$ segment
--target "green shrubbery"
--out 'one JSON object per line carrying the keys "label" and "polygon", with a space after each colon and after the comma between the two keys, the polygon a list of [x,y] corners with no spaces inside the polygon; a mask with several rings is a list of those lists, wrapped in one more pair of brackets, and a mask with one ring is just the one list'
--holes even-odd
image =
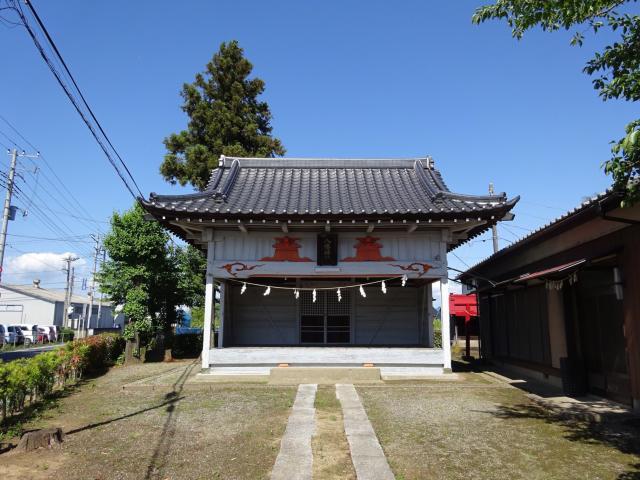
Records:
{"label": "green shrubbery", "polygon": [[65,342],[66,341],[70,341],[74,339],[75,334],[75,330],[71,328],[67,327],[62,327],[58,335],[58,340]]}
{"label": "green shrubbery", "polygon": [[442,334],[441,330],[436,330],[434,331],[433,340],[433,348],[442,348]]}
{"label": "green shrubbery", "polygon": [[172,351],[172,356],[175,358],[197,358],[202,351],[202,343],[203,339],[202,334],[182,334],[173,336]]}
{"label": "green shrubbery", "polygon": [[114,364],[124,349],[124,339],[120,335],[108,333],[68,342],[65,346],[53,351],[42,353],[28,359],[21,359],[5,363],[0,363],[0,405],[2,413],[2,420],[15,413],[23,410],[26,402],[32,403],[50,394],[55,387],[62,387],[70,380],[78,380],[85,371],[96,372]]}

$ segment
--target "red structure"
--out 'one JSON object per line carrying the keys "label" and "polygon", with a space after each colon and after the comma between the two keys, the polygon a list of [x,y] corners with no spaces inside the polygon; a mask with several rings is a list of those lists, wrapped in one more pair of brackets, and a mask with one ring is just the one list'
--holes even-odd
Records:
{"label": "red structure", "polygon": [[461,317],[465,320],[464,321],[466,356],[470,358],[470,324],[473,318],[478,317],[478,311],[477,298],[475,294],[455,294],[451,293],[449,299],[450,316]]}
{"label": "red structure", "polygon": [[283,262],[287,261],[292,262],[311,262],[312,260],[308,257],[299,257],[299,251],[300,245],[296,237],[285,236],[283,237],[278,237],[274,239],[275,243],[273,246],[274,250],[274,255],[271,257],[264,257],[259,261],[278,261]]}
{"label": "red structure", "polygon": [[358,242],[354,247],[357,251],[355,256],[342,259],[343,262],[352,262],[375,261],[394,261],[396,258],[382,256],[381,253],[382,244],[378,242],[380,238],[367,235],[366,237],[361,237],[357,238]]}

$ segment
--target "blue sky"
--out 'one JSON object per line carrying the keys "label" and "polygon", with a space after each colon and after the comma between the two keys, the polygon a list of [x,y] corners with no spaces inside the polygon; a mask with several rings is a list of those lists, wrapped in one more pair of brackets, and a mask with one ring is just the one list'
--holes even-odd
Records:
{"label": "blue sky", "polygon": [[[587,40],[583,48],[569,47],[569,33],[529,32],[522,41],[513,40],[507,25],[496,22],[475,26],[470,23],[474,8],[484,2],[285,1],[273,2],[243,1],[182,1],[40,2],[34,2],[95,112],[144,191],[171,193],[185,190],[165,183],[157,171],[164,153],[163,137],[186,126],[186,119],[180,108],[179,88],[203,68],[221,42],[237,38],[254,67],[254,74],[266,81],[265,95],[273,114],[274,133],[283,141],[289,156],[374,157],[432,156],[452,191],[483,194],[492,180],[498,190],[521,196],[514,222],[499,229],[502,246],[553,218],[610,184],[599,166],[609,155],[609,141],[621,137],[624,125],[638,114],[625,102],[602,102],[581,70],[592,53],[613,39],[605,32]],[[131,199],[43,62],[24,30],[0,25],[0,113],[39,149],[82,206],[68,207],[76,216],[106,221],[113,211],[129,208]],[[58,197],[52,186],[25,172],[32,164],[25,159],[23,190],[39,192],[46,213],[74,241],[66,242],[10,237],[3,281],[28,284],[36,275],[51,287],[63,287],[64,278],[55,255],[71,251],[79,254],[78,288],[88,266],[89,234],[108,225],[72,218],[46,194]],[[456,250],[449,263],[460,270],[491,253],[487,235]],[[60,236],[33,214],[10,223],[9,234],[45,237]],[[15,136],[0,120],[0,132]]]}

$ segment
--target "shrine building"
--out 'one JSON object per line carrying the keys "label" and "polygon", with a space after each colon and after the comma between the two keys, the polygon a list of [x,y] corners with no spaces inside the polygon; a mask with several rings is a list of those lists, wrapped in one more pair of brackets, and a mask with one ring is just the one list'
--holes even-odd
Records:
{"label": "shrine building", "polygon": [[[377,366],[383,376],[424,375],[445,371],[451,367],[448,301],[442,302],[441,347],[435,348],[432,283],[439,282],[441,299],[449,299],[447,253],[502,220],[512,218],[511,210],[519,198],[508,200],[504,193],[486,196],[453,193],[447,187],[430,157],[415,159],[341,159],[235,158],[222,156],[204,191],[185,195],[150,195],[149,200],[141,200],[148,213],[174,234],[207,252],[205,321],[202,364],[213,375],[237,374],[266,375],[275,366]],[[218,333],[217,346],[212,333],[214,324]],[[217,319],[214,301],[221,303]]]}

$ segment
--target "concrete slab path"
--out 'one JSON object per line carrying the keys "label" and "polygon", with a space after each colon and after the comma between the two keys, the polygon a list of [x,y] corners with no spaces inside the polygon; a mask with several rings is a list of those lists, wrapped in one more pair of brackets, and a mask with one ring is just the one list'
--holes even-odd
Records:
{"label": "concrete slab path", "polygon": [[312,473],[313,457],[311,439],[315,432],[315,410],[314,406],[317,389],[317,384],[301,384],[298,388],[292,411],[289,417],[285,433],[281,441],[281,447],[271,474],[271,480],[289,480],[293,479],[304,480],[312,480]]}
{"label": "concrete slab path", "polygon": [[352,460],[358,480],[394,480],[395,478],[388,464],[387,460],[354,386],[350,384],[336,384],[336,394],[342,406],[345,432],[350,448]]}

